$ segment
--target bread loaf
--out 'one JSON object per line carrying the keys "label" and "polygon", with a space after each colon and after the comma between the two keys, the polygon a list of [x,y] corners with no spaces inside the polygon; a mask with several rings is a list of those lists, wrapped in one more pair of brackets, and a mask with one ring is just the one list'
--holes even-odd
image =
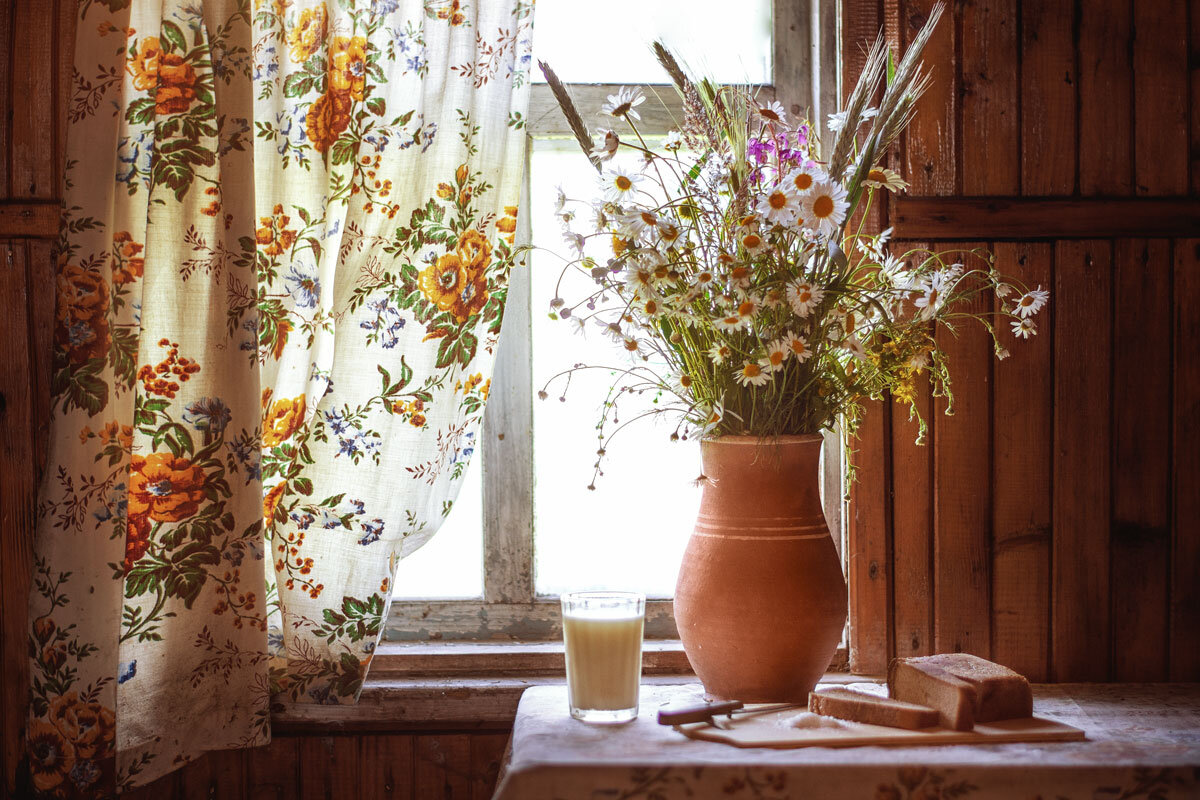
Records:
{"label": "bread loaf", "polygon": [[975,723],[1032,716],[1032,694],[1027,680],[1015,671],[976,656],[962,653],[955,653],[916,658],[894,660],[889,668],[888,684],[890,696],[897,699],[931,706],[938,710],[943,725],[958,730],[970,730]]}
{"label": "bread loaf", "polygon": [[909,729],[915,729],[934,726],[940,722],[937,710],[924,706],[838,687],[809,693],[809,710],[820,715],[870,724]]}

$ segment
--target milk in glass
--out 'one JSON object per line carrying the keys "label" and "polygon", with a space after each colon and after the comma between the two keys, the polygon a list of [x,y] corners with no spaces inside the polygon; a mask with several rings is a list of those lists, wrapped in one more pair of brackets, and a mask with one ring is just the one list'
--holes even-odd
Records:
{"label": "milk in glass", "polygon": [[572,716],[588,722],[626,722],[637,717],[644,615],[644,595],[634,593],[590,592],[563,595],[563,622],[569,702]]}

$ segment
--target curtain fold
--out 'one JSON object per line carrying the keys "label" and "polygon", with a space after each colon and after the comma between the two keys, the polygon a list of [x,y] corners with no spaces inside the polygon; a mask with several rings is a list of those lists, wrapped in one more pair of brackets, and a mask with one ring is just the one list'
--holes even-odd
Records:
{"label": "curtain fold", "polygon": [[94,796],[147,782],[209,750],[266,743],[272,694],[303,702],[355,702],[383,627],[396,561],[431,538],[453,504],[482,420],[511,267],[527,104],[532,1],[512,0],[85,0],[80,5],[58,270],[50,459],[39,498],[30,635],[33,680],[27,737],[34,788],[55,796]]}

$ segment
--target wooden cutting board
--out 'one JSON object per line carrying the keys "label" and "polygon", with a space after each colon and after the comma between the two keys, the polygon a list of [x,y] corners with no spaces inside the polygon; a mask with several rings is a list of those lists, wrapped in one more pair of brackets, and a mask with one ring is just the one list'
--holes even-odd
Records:
{"label": "wooden cutting board", "polygon": [[724,743],[739,747],[788,749],[813,746],[836,747],[875,745],[892,746],[921,746],[951,744],[991,744],[1013,742],[1080,741],[1085,739],[1085,731],[1049,719],[1034,717],[977,724],[972,731],[956,731],[939,727],[911,730],[837,720],[838,727],[797,728],[789,722],[802,713],[799,708],[755,716],[734,717],[726,730],[702,722],[679,727],[690,738]]}

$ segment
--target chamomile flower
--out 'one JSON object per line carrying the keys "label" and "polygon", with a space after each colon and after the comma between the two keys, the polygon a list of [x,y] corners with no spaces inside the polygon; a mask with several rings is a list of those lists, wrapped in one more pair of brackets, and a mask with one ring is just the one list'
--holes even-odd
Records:
{"label": "chamomile flower", "polygon": [[[827,123],[828,127],[831,132],[838,132],[846,126],[847,121],[848,109],[829,115]],[[878,108],[868,108],[863,111],[858,123],[860,124],[872,118],[878,114]]]}
{"label": "chamomile flower", "polygon": [[775,188],[760,200],[756,209],[768,222],[786,225],[795,219],[800,208],[799,198],[788,183]]}
{"label": "chamomile flower", "polygon": [[762,302],[765,307],[771,309],[776,309],[783,305],[786,299],[785,291],[777,288],[766,290],[763,295]]}
{"label": "chamomile flower", "polygon": [[597,158],[602,162],[609,161],[616,153],[620,143],[619,137],[613,130],[602,128],[597,131],[597,137],[601,142],[591,150],[591,155]]}
{"label": "chamomile flower", "polygon": [[715,279],[715,276],[713,272],[706,270],[702,270],[693,277],[694,284],[699,287],[706,287],[712,283]]}
{"label": "chamomile flower", "polygon": [[663,144],[663,148],[669,151],[676,151],[682,148],[683,143],[681,135],[678,130],[672,130],[667,133]]}
{"label": "chamomile flower", "polygon": [[640,313],[647,318],[652,320],[657,319],[662,316],[664,312],[664,308],[661,301],[657,296],[640,300],[635,306]]}
{"label": "chamomile flower", "polygon": [[803,318],[808,316],[819,304],[825,295],[823,289],[808,282],[793,282],[788,285],[786,292],[788,302],[796,316]]}
{"label": "chamomile flower", "polygon": [[729,331],[737,330],[744,327],[746,320],[735,312],[714,320],[713,324],[718,330]]}
{"label": "chamomile flower", "polygon": [[566,245],[576,251],[576,253],[582,255],[585,244],[585,237],[581,234],[572,231],[568,229],[562,233],[562,239]]}
{"label": "chamomile flower", "polygon": [[1037,334],[1036,325],[1032,319],[1024,318],[1019,320],[1015,320],[1011,322],[1012,329],[1015,336],[1026,339]]}
{"label": "chamomile flower", "polygon": [[833,235],[846,216],[848,205],[846,190],[841,186],[827,181],[823,181],[816,184],[805,196],[800,216],[804,219],[805,225],[825,235]]}
{"label": "chamomile flower", "polygon": [[756,298],[750,297],[746,297],[739,302],[736,308],[737,314],[748,326],[760,309],[760,303]]}
{"label": "chamomile flower", "polygon": [[641,121],[640,114],[634,109],[646,100],[639,88],[621,87],[617,93],[607,96],[607,101],[601,107],[602,114],[618,118],[630,118]]}
{"label": "chamomile flower", "polygon": [[765,371],[770,372],[775,372],[783,369],[790,352],[789,348],[785,340],[778,340],[767,345],[765,356],[758,361]]}
{"label": "chamomile flower", "polygon": [[671,250],[681,243],[682,230],[678,225],[672,222],[661,221],[657,227],[660,242]]}
{"label": "chamomile flower", "polygon": [[734,378],[741,386],[763,386],[771,380],[771,376],[755,361],[745,361],[742,367],[735,372]]}
{"label": "chamomile flower", "polygon": [[668,385],[674,393],[681,396],[685,396],[689,395],[695,383],[694,379],[690,374],[684,373],[671,375]]}
{"label": "chamomile flower", "polygon": [[746,229],[757,229],[760,218],[757,213],[749,213],[739,218],[738,223],[739,228]]}
{"label": "chamomile flower", "polygon": [[916,291],[921,292],[921,296],[917,297],[913,304],[918,308],[923,309],[921,313],[924,319],[932,319],[944,303],[944,293],[948,287],[946,272],[938,271],[927,277],[916,287]]}
{"label": "chamomile flower", "polygon": [[717,343],[712,346],[707,352],[710,359],[714,365],[721,365],[730,358],[732,354],[732,350],[727,344]]}
{"label": "chamomile flower", "polygon": [[631,238],[635,238],[650,230],[656,229],[659,223],[659,217],[654,212],[647,209],[636,209],[621,218],[622,232]]}
{"label": "chamomile flower", "polygon": [[610,201],[617,203],[628,202],[633,196],[637,190],[638,185],[644,178],[640,173],[623,166],[618,166],[609,169],[605,172],[602,181],[605,198]]}
{"label": "chamomile flower", "polygon": [[897,172],[881,167],[876,167],[869,170],[867,175],[863,180],[863,185],[873,188],[883,188],[895,193],[907,190],[909,185]]}
{"label": "chamomile flower", "polygon": [[810,191],[815,185],[828,181],[827,177],[824,172],[814,165],[804,165],[785,175],[784,182],[793,187],[796,193],[801,194]]}
{"label": "chamomile flower", "polygon": [[786,113],[782,104],[778,101],[770,101],[766,103],[756,103],[755,110],[760,118],[771,123],[781,123],[786,122]]}
{"label": "chamomile flower", "polygon": [[639,297],[648,297],[654,295],[654,286],[656,281],[653,268],[645,266],[637,266],[627,270],[624,279],[624,286],[630,292]]}
{"label": "chamomile flower", "polygon": [[846,339],[844,346],[851,355],[860,360],[866,362],[868,358],[865,348],[857,336],[851,336]]}
{"label": "chamomile flower", "polygon": [[749,288],[753,274],[751,269],[748,265],[742,264],[731,267],[729,274],[729,280],[731,285],[737,289],[744,290]]}
{"label": "chamomile flower", "polygon": [[1040,285],[1036,289],[1029,291],[1016,301],[1015,311],[1023,318],[1027,318],[1039,312],[1044,306],[1048,300],[1049,296],[1049,292],[1042,289]]}
{"label": "chamomile flower", "polygon": [[554,214],[558,216],[562,214],[569,199],[560,185],[556,192]]}
{"label": "chamomile flower", "polygon": [[791,354],[798,362],[802,363],[809,359],[812,355],[812,351],[805,337],[796,334],[789,331],[784,338],[783,343]]}
{"label": "chamomile flower", "polygon": [[741,237],[740,241],[743,248],[751,255],[756,255],[762,252],[766,249],[766,242],[760,233],[754,230],[747,230]]}
{"label": "chamomile flower", "polygon": [[703,433],[709,433],[717,427],[723,419],[725,412],[722,402],[713,403],[707,402],[700,402],[694,408],[695,420],[701,429]]}

